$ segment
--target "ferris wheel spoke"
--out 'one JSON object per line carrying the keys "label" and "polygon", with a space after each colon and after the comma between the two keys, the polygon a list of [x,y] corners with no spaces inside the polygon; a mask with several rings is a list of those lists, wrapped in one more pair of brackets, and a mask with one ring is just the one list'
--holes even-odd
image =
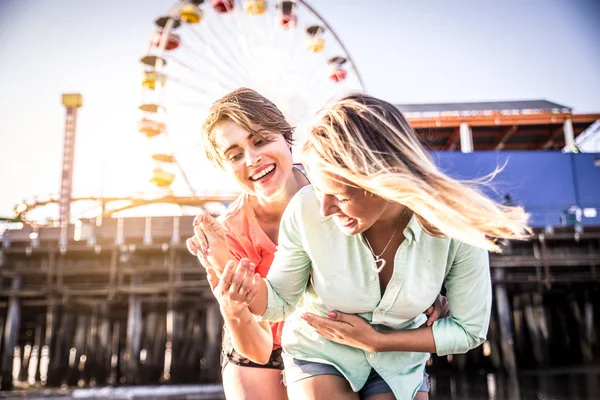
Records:
{"label": "ferris wheel spoke", "polygon": [[266,33],[264,29],[260,30],[257,28],[257,24],[264,21],[259,20],[265,17],[264,15],[258,16],[254,16],[246,14],[241,10],[238,10],[233,16],[236,22],[237,27],[238,31],[247,32],[252,33],[248,35],[244,35],[247,39],[251,39],[254,44],[259,45],[263,44],[268,41],[267,31]]}
{"label": "ferris wheel spoke", "polygon": [[272,14],[269,19],[270,21],[267,25],[268,29],[268,33],[267,33],[269,44],[274,47],[276,43],[276,38],[280,37],[283,43],[284,43],[284,47],[288,47],[292,45],[290,38],[294,35],[296,30],[286,30],[280,27],[278,21],[277,15],[273,16]]}
{"label": "ferris wheel spoke", "polygon": [[[226,71],[230,68],[219,68],[215,67],[216,62],[207,62],[205,57],[196,51],[191,47],[186,47],[185,50],[194,57],[195,60],[202,64],[204,68],[211,71],[212,73],[232,82],[239,84],[240,80],[235,75],[235,73],[232,75]],[[219,63],[221,67],[223,67],[223,63]]]}
{"label": "ferris wheel spoke", "polygon": [[[260,50],[264,49],[267,43],[267,37],[264,31],[258,31],[256,18],[260,18],[264,16],[248,16],[244,19],[251,25],[249,31],[253,33],[252,35],[244,35],[240,38],[244,41],[245,46],[244,47],[250,51],[249,59],[254,67],[254,71],[260,70],[260,66],[258,65],[259,59],[256,55]],[[245,18],[235,13],[234,17],[238,30],[243,29],[241,20]],[[272,51],[270,56],[266,58],[272,60]],[[248,20],[252,17],[252,21]],[[271,50],[271,46],[267,47]]]}
{"label": "ferris wheel spoke", "polygon": [[[210,101],[206,102],[200,101],[194,101],[186,102],[180,101],[174,102],[176,101],[172,102],[171,101],[171,105],[185,108],[193,108],[197,110],[199,108],[204,108],[208,109],[209,106],[210,108],[211,103]],[[174,112],[169,112],[172,113]]]}
{"label": "ferris wheel spoke", "polygon": [[186,184],[191,192],[193,196],[197,196],[197,193],[194,187],[191,183],[185,171],[176,157],[174,157],[174,161]]}
{"label": "ferris wheel spoke", "polygon": [[[218,64],[220,68],[223,68],[228,70],[235,75],[239,71],[235,71],[230,67],[230,63],[224,62],[225,60],[232,61],[236,63],[239,63],[233,53],[229,51],[229,48],[225,46],[218,46],[219,41],[214,33],[210,28],[209,25],[206,30],[213,38],[213,40],[205,40],[202,36],[198,31],[194,29],[190,29],[191,32],[198,41],[206,47],[204,48],[210,48],[215,55],[221,59],[219,60],[215,60],[214,64]],[[221,47],[225,47],[228,52],[227,56],[221,51]],[[242,68],[241,71],[245,71]]]}
{"label": "ferris wheel spoke", "polygon": [[184,82],[184,81],[173,76],[167,75],[167,79],[168,78],[170,82],[172,82],[176,83],[182,87],[196,92],[198,93],[212,98],[213,97],[217,96],[218,95],[214,92],[209,91],[196,86],[189,83]]}
{"label": "ferris wheel spoke", "polygon": [[[180,66],[184,68],[189,72],[191,72],[201,77],[205,77],[206,75],[204,72],[197,69],[174,57],[169,58],[169,60],[173,61]],[[224,90],[231,90],[229,89],[234,86],[228,83],[230,82],[225,82],[218,78],[213,76],[213,80],[212,83],[218,84]]]}
{"label": "ferris wheel spoke", "polygon": [[[244,73],[249,82],[251,79],[248,73],[248,69],[239,62],[242,58],[246,63],[252,60],[251,54],[248,53],[248,45],[244,35],[236,35],[236,33],[231,31],[224,21],[224,18],[217,18],[221,27],[228,35],[230,40],[226,43],[222,43],[228,51],[233,61],[242,73]],[[237,49],[238,53],[236,54],[229,46],[232,42]],[[209,26],[207,30],[216,38],[219,38]],[[240,43],[240,39],[244,41],[244,43]]]}
{"label": "ferris wheel spoke", "polygon": [[327,76],[328,71],[327,68],[317,68],[308,79],[306,85],[309,87],[313,86],[318,82],[323,79],[323,76]]}
{"label": "ferris wheel spoke", "polygon": [[203,148],[203,143],[201,142],[196,142],[188,145],[183,146],[178,148],[173,151],[173,153],[177,154],[186,153],[184,152],[194,151],[199,148]]}
{"label": "ferris wheel spoke", "polygon": [[[273,53],[272,43],[269,39],[268,31],[268,23],[264,22],[268,15],[262,15],[258,16],[245,14],[240,10],[234,17],[238,29],[242,29],[249,33],[240,38],[243,42],[244,48],[248,50],[251,54],[247,56],[248,69],[254,72],[255,79],[252,81],[260,87],[262,82],[257,81],[256,77],[264,75],[263,70],[268,67],[265,65],[264,60],[269,60],[268,64],[270,64],[278,59],[277,55]],[[259,28],[259,24],[263,24],[266,28],[261,30]],[[268,54],[265,54],[265,49],[268,49]],[[272,76],[268,79],[273,79],[277,76]]]}

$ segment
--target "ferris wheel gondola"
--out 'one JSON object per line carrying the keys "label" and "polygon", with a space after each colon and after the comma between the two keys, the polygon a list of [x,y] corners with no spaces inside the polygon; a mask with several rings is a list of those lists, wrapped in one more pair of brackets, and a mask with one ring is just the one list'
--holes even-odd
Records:
{"label": "ferris wheel gondola", "polygon": [[364,91],[364,86],[355,65],[342,42],[323,18],[303,0],[270,2],[263,0],[183,0],[176,3],[163,15],[156,19],[147,51],[140,60],[143,67],[142,80],[142,101],[139,107],[142,113],[138,127],[140,132],[148,139],[149,149],[154,165],[151,181],[156,185],[176,192],[185,191],[195,194],[222,182],[209,179],[212,171],[199,148],[201,124],[212,101],[239,87],[248,87],[256,90],[276,103],[296,129],[295,136],[296,143],[301,143],[304,133],[316,111],[332,98],[352,91]]}

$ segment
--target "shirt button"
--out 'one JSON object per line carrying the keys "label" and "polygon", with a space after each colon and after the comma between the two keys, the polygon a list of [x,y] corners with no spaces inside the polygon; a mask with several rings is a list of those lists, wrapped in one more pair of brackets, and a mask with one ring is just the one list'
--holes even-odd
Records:
{"label": "shirt button", "polygon": [[376,279],[376,278],[373,274],[370,278],[371,281],[375,281]]}
{"label": "shirt button", "polygon": [[370,359],[374,359],[375,358],[375,354],[371,353],[370,352],[369,357]]}

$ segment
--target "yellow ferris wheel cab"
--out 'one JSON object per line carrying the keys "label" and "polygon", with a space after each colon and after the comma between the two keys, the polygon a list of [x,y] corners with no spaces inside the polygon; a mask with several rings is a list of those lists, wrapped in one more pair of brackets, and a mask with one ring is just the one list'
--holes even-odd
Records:
{"label": "yellow ferris wheel cab", "polygon": [[315,53],[319,52],[323,50],[325,46],[325,40],[321,37],[315,36],[317,37],[311,37],[308,39],[307,46],[308,50],[309,50]]}
{"label": "yellow ferris wheel cab", "polygon": [[152,90],[156,89],[156,84],[159,83],[163,87],[166,83],[166,75],[162,74],[155,71],[144,71],[144,76],[142,82],[142,87]]}
{"label": "yellow ferris wheel cab", "polygon": [[245,0],[243,4],[244,9],[248,14],[253,15],[259,15],[264,14],[267,8],[267,1],[265,0]]}
{"label": "yellow ferris wheel cab", "polygon": [[197,24],[202,20],[203,14],[202,10],[197,5],[190,3],[186,3],[181,9],[179,15],[181,19],[185,22],[189,24]]}
{"label": "yellow ferris wheel cab", "polygon": [[154,168],[153,171],[152,176],[150,180],[153,183],[157,186],[162,187],[166,187],[170,186],[173,182],[175,178],[175,175],[160,168]]}

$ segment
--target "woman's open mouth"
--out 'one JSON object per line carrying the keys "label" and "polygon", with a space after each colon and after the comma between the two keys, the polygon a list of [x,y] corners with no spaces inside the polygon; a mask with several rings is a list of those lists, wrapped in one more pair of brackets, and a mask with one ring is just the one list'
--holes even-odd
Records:
{"label": "woman's open mouth", "polygon": [[272,164],[252,175],[248,178],[252,181],[259,181],[265,179],[265,178],[270,176],[274,173],[276,168],[275,164]]}

